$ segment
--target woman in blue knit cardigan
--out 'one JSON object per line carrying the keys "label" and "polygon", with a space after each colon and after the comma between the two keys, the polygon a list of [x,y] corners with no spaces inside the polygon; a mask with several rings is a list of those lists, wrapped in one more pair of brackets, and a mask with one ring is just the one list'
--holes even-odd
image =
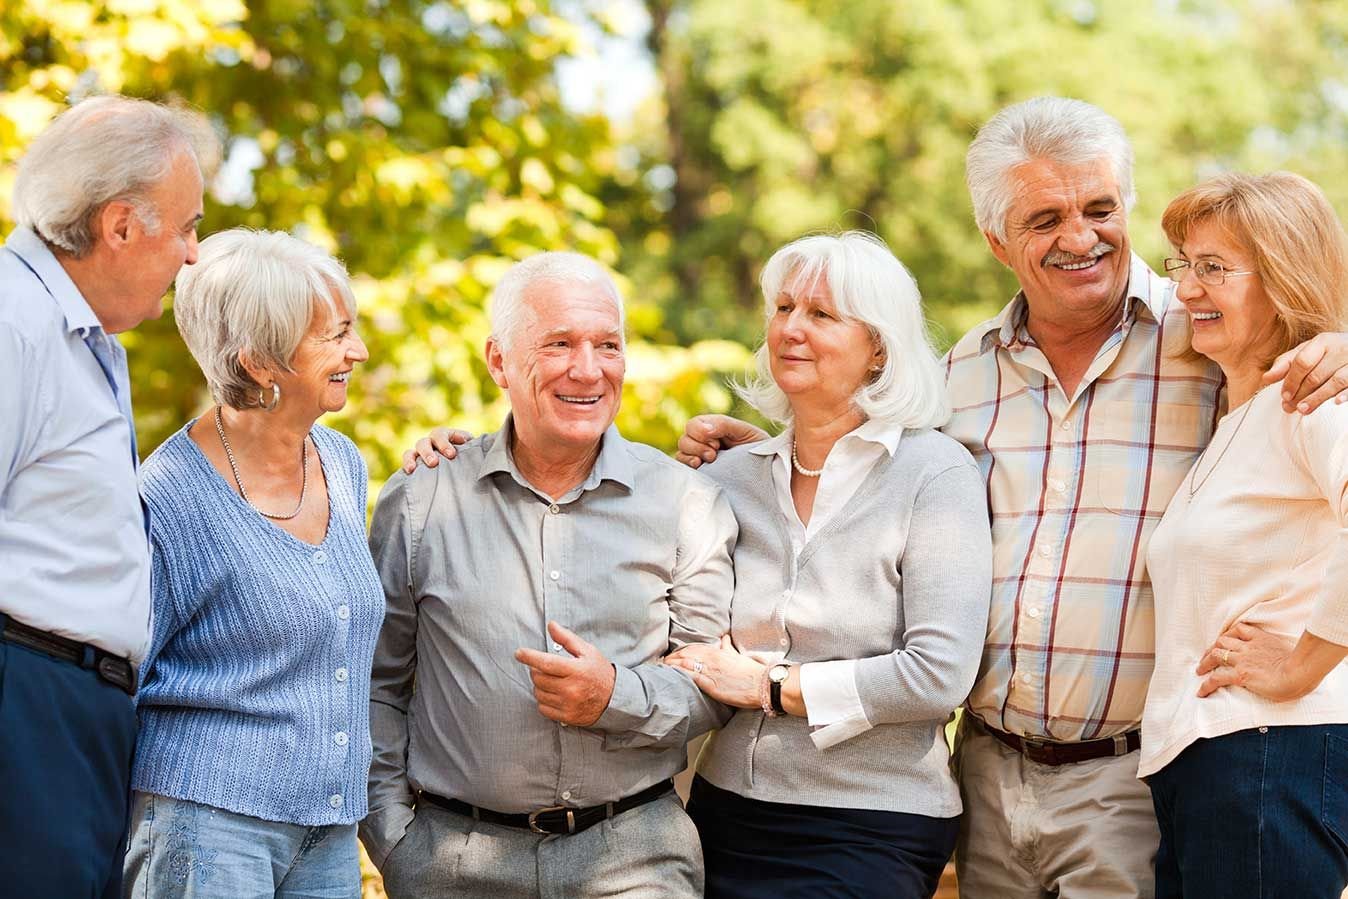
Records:
{"label": "woman in blue knit cardigan", "polygon": [[169,438],[144,464],[141,475],[154,555],[152,644],[140,670],[140,732],[132,779],[135,795],[125,881],[127,896],[247,897],[252,896],[360,897],[356,823],[366,813],[366,780],[371,757],[368,712],[371,660],[383,613],[382,591],[365,542],[366,468],[351,441],[315,421],[346,403],[349,375],[369,354],[354,328],[355,304],[343,265],[320,250],[285,234],[234,229],[203,240],[196,265],[184,266],[176,282],[175,314],[178,325],[218,404]]}

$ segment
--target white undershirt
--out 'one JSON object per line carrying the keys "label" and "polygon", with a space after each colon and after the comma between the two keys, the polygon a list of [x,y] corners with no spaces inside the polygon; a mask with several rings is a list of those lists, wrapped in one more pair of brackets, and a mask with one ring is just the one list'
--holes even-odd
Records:
{"label": "white undershirt", "polygon": [[[835,442],[824,462],[808,526],[800,520],[791,493],[791,454],[794,432],[792,428],[753,448],[756,453],[775,456],[772,472],[779,504],[791,542],[794,564],[806,543],[819,532],[845,507],[857,489],[880,461],[891,457],[897,448],[903,429],[875,421],[867,421]],[[810,726],[820,728],[812,733],[812,739],[821,750],[872,728],[861,702],[855,676],[855,659],[808,663],[800,666],[800,684]],[[826,605],[827,596],[795,593],[791,604]]]}

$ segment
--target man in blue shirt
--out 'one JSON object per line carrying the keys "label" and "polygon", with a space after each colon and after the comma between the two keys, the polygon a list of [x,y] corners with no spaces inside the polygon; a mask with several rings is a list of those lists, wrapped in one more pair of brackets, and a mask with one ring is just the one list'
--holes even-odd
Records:
{"label": "man in blue shirt", "polygon": [[111,96],[86,100],[58,117],[32,144],[18,168],[14,191],[15,228],[0,251],[0,558],[0,780],[5,795],[0,807],[0,882],[8,893],[29,897],[120,896],[130,766],[135,736],[135,670],[148,642],[149,568],[146,520],[136,487],[137,456],[125,354],[115,335],[161,314],[163,297],[181,265],[195,262],[203,189],[202,168],[214,162],[216,140],[200,116],[143,101]]}

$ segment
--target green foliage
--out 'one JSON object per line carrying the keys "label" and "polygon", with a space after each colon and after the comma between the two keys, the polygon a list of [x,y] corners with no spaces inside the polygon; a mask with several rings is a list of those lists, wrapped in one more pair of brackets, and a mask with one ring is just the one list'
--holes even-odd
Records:
{"label": "green foliage", "polygon": [[752,340],[759,328],[755,278],[770,252],[808,231],[862,228],[878,231],[912,270],[948,342],[1001,306],[1014,291],[1014,280],[993,260],[975,226],[963,181],[963,154],[980,124],[1006,104],[1045,93],[1082,97],[1118,116],[1135,143],[1139,202],[1132,221],[1133,246],[1152,262],[1165,254],[1158,220],[1166,202],[1183,188],[1221,168],[1292,168],[1318,181],[1348,210],[1348,188],[1343,186],[1348,106],[1348,6],[1340,2],[1093,2],[1089,0],[852,0],[844,4],[823,0],[646,0],[663,91],[630,130],[650,165],[669,165],[675,176],[612,206],[628,273],[650,286],[672,340],[714,335]]}
{"label": "green foliage", "polygon": [[[580,49],[577,25],[553,12],[547,0],[474,0],[458,3],[397,0],[250,3],[129,0],[97,4],[40,1],[5,5],[0,15],[0,161],[12,161],[70,95],[99,89],[186,102],[207,112],[226,139],[226,174],[208,200],[205,233],[237,225],[291,231],[336,253],[351,270],[371,361],[356,373],[349,407],[334,419],[363,448],[376,481],[391,471],[401,450],[433,425],[450,422],[476,430],[497,428],[506,410],[481,358],[488,330],[483,307],[491,285],[512,260],[546,249],[573,248],[615,265],[619,247],[595,195],[612,169],[613,145],[606,120],[569,113],[560,104],[554,70],[557,59]],[[710,372],[742,369],[747,353],[716,344],[689,348],[632,343],[632,375],[619,425],[630,435],[670,449],[688,413],[729,406],[729,393],[707,380]],[[130,353],[141,446],[152,448],[208,402],[198,370],[179,341],[170,314],[125,336]],[[13,172],[0,185],[0,200],[8,196]]]}

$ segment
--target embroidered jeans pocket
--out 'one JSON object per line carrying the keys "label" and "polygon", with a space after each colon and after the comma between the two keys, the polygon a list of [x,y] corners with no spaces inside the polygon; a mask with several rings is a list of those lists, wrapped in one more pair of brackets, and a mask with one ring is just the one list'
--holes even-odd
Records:
{"label": "embroidered jeans pocket", "polygon": [[1324,779],[1321,814],[1321,822],[1334,836],[1337,841],[1348,851],[1348,740],[1331,734],[1325,734],[1326,745]]}

